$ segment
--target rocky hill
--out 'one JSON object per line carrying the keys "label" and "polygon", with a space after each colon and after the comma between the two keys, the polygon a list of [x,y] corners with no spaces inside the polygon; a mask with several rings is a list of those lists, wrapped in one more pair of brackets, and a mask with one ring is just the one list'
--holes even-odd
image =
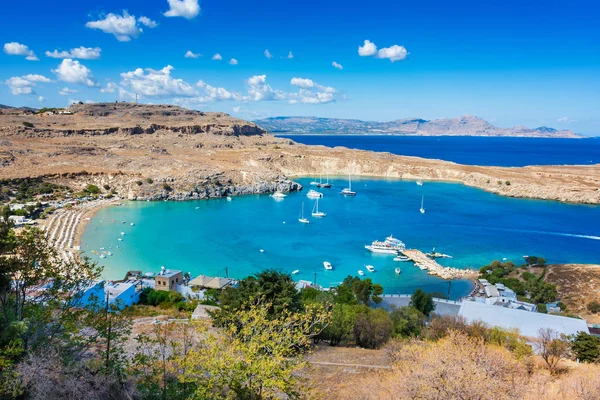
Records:
{"label": "rocky hill", "polygon": [[386,122],[364,121],[359,120],[307,117],[280,117],[270,118],[254,121],[260,126],[273,133],[314,134],[362,134],[437,136],[491,136],[576,138],[580,136],[569,130],[558,130],[547,127],[529,128],[521,126],[510,128],[500,128],[478,117],[468,115],[454,118],[430,120],[418,119],[402,119]]}
{"label": "rocky hill", "polygon": [[157,199],[183,200],[301,189],[290,177],[325,174],[334,175],[354,175],[453,182],[458,182],[503,195],[595,204],[600,204],[600,166],[553,166],[510,168],[467,166],[449,162],[365,151],[296,144],[291,140],[270,135],[253,123],[233,118],[223,113],[208,113],[164,105],[145,105],[105,103],[88,105],[77,104],[65,110],[40,110],[36,112],[0,113],[0,179],[36,177],[80,190],[91,182],[106,192],[114,190],[122,196],[132,199]]}

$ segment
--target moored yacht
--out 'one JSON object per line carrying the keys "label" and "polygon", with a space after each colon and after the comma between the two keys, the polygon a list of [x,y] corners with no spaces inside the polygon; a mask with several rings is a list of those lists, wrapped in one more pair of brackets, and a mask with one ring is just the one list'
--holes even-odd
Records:
{"label": "moored yacht", "polygon": [[373,273],[371,272],[375,272],[375,268],[371,265],[366,265],[366,269],[370,272]]}
{"label": "moored yacht", "polygon": [[401,273],[401,269],[399,268],[395,268],[395,272],[396,274],[400,274]]}
{"label": "moored yacht", "polygon": [[307,194],[307,197],[312,198],[319,198],[323,197],[323,194],[315,190],[311,189]]}
{"label": "moored yacht", "polygon": [[279,191],[276,191],[270,196],[277,199],[281,199],[287,197],[287,195]]}
{"label": "moored yacht", "polygon": [[312,211],[312,215],[313,217],[322,218],[326,216],[326,213],[319,211],[318,205],[319,199],[317,198],[314,206]]}
{"label": "moored yacht", "polygon": [[393,260],[397,262],[405,262],[410,261],[410,258],[405,256],[398,256],[393,259]]}
{"label": "moored yacht", "polygon": [[388,254],[397,255],[406,248],[403,242],[398,239],[394,238],[391,234],[385,241],[379,241],[377,240],[373,241],[371,245],[366,245],[365,248],[370,251],[374,253]]}
{"label": "moored yacht", "polygon": [[309,220],[304,217],[304,203],[302,203],[301,213],[298,219],[298,220],[300,223],[309,224],[310,222]]}
{"label": "moored yacht", "polygon": [[363,274],[365,273],[361,270],[358,270],[358,274],[361,276],[365,275]]}
{"label": "moored yacht", "polygon": [[349,184],[348,188],[344,188],[340,193],[345,196],[355,196],[356,194],[356,192],[352,191],[351,181],[351,177],[349,174]]}
{"label": "moored yacht", "polygon": [[325,269],[328,270],[332,270],[333,268],[333,266],[328,261],[324,261],[323,264]]}

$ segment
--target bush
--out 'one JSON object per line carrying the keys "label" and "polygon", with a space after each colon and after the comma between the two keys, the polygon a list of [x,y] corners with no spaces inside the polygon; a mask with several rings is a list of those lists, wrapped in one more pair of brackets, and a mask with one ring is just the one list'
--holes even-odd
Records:
{"label": "bush", "polygon": [[510,181],[506,181],[505,183],[508,187],[509,185],[510,187],[511,183]]}
{"label": "bush", "polygon": [[139,186],[140,186],[144,183],[143,182],[138,180],[137,182],[136,180],[136,184]]}
{"label": "bush", "polygon": [[104,183],[103,188],[108,191],[108,189],[109,191],[111,187],[107,184],[105,184]]}
{"label": "bush", "polygon": [[426,320],[426,316],[414,307],[409,306],[407,307],[402,307],[394,309],[390,314],[394,327],[394,335],[404,337],[415,337],[420,335],[422,329],[425,325]]}
{"label": "bush", "polygon": [[152,184],[153,183],[153,179],[149,178],[147,178],[146,181],[147,183]]}
{"label": "bush", "polygon": [[97,185],[89,184],[84,188],[83,192],[87,194],[95,195],[100,193],[100,190]]}
{"label": "bush", "polygon": [[23,122],[23,124],[25,127],[32,128],[34,127],[34,124],[29,122]]}
{"label": "bush", "polygon": [[170,185],[166,184],[168,183],[163,183],[163,189],[168,192],[172,191],[173,190]]}
{"label": "bush", "polygon": [[167,291],[157,290],[150,288],[144,288],[140,293],[140,299],[139,303],[144,305],[157,306],[164,308],[176,308],[181,311],[181,310],[186,309],[185,299],[180,293],[171,291]]}
{"label": "bush", "polygon": [[571,348],[575,355],[578,360],[582,362],[600,362],[600,338],[588,334],[584,332],[579,332],[573,340],[571,344]]}
{"label": "bush", "polygon": [[587,304],[587,310],[594,314],[600,312],[600,302],[596,301],[592,301]]}
{"label": "bush", "polygon": [[388,341],[392,334],[393,330],[393,323],[387,311],[380,308],[378,309],[370,309],[365,313],[359,313],[356,317],[354,328],[354,335],[357,345],[366,348],[376,349],[381,347]]}

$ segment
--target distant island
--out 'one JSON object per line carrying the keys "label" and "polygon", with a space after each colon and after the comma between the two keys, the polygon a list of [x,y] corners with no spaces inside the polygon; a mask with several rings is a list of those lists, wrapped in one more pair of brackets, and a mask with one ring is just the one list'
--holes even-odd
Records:
{"label": "distant island", "polygon": [[559,130],[545,126],[534,128],[519,126],[508,128],[497,127],[479,117],[467,115],[455,118],[428,120],[416,118],[402,119],[386,122],[366,121],[351,119],[320,118],[314,117],[275,117],[253,121],[258,125],[271,133],[341,135],[404,135],[427,136],[491,136],[514,137],[565,138],[580,138],[583,137],[569,130]]}

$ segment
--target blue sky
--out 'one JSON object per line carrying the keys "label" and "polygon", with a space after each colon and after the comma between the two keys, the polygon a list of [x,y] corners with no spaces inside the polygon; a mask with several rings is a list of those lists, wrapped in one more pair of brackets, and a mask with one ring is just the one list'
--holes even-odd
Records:
{"label": "blue sky", "polygon": [[[0,103],[17,106],[66,106],[71,101],[104,101],[129,100],[137,93],[141,102],[174,103],[197,109],[226,112],[247,119],[281,115],[306,115],[374,120],[388,120],[407,117],[438,118],[474,114],[501,126],[553,126],[591,135],[600,135],[600,27],[597,21],[600,6],[590,0],[390,1],[372,0],[368,2],[259,0],[254,2],[234,0],[107,0],[100,2],[64,0],[56,1],[3,2],[0,23]],[[217,53],[223,59],[212,60]],[[189,50],[194,57],[184,57]]]}

